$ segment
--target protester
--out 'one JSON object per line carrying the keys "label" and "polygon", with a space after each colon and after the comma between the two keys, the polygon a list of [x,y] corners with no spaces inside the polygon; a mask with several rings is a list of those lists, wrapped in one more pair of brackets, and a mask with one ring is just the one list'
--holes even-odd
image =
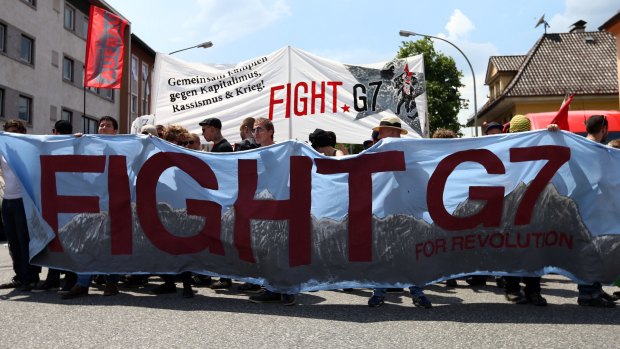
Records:
{"label": "protester", "polygon": [[[222,136],[221,132],[222,124],[220,120],[216,118],[208,118],[199,123],[202,128],[202,132],[203,136],[207,142],[213,142],[214,144],[210,152],[232,152],[233,149],[229,142]],[[210,288],[215,289],[229,289],[232,285],[232,280],[228,278],[221,278],[217,281],[211,283]]]}
{"label": "protester", "polygon": [[207,142],[213,142],[214,144],[210,152],[231,152],[233,151],[232,147],[228,141],[221,135],[222,124],[220,120],[216,118],[208,118],[199,123],[202,128],[202,132],[203,136]]}
{"label": "protester", "polygon": [[234,147],[234,151],[241,151],[254,149],[258,147],[256,143],[252,134],[253,124],[254,126],[255,119],[251,117],[243,119],[240,129],[240,136],[242,140],[240,143],[236,143]]}
{"label": "protester", "polygon": [[158,137],[163,139],[164,137],[165,131],[165,127],[162,125],[155,125],[157,132]]}
{"label": "protester", "polygon": [[130,129],[130,134],[138,134],[142,133],[142,129],[147,125],[154,125],[155,121],[155,119],[154,115],[143,115],[141,116],[136,118],[132,123]]}
{"label": "protester", "polygon": [[274,136],[274,131],[273,123],[269,120],[265,118],[257,118],[253,126],[252,133],[254,137],[256,144],[262,147],[271,145],[275,143],[273,140]]}
{"label": "protester", "polygon": [[[379,124],[380,125],[372,129],[378,132],[378,138],[379,140],[387,138],[400,138],[401,135],[406,135],[408,132],[401,125],[401,121],[398,117],[392,116],[386,116],[381,119]],[[412,284],[409,289],[413,300],[413,304],[418,307],[432,308],[432,304],[425,295],[422,288]],[[375,288],[371,297],[368,301],[368,306],[373,307],[384,305],[385,293],[389,290],[385,288]]]}
{"label": "protester", "polygon": [[[10,254],[12,260],[15,276],[7,283],[0,285],[0,289],[18,288],[22,291],[30,291],[37,285],[41,268],[30,264],[29,245],[30,240],[27,222],[22,198],[23,194],[23,189],[19,180],[7,162],[4,156],[0,156],[0,165],[4,177],[5,185],[1,213]],[[3,127],[4,131],[8,133],[13,133],[26,134],[27,130],[25,124],[20,120],[8,120]]]}
{"label": "protester", "polygon": [[[253,128],[256,121],[253,117],[248,117],[243,120],[240,129],[240,135],[242,142],[235,145],[234,151],[241,151],[255,149],[259,147],[254,138]],[[245,282],[237,287],[237,290],[241,292],[254,293],[262,291],[262,286],[248,282]]]}
{"label": "protester", "polygon": [[[273,145],[274,129],[273,125],[270,120],[263,118],[257,118],[253,126],[252,133],[254,136],[256,143],[261,147]],[[260,293],[249,297],[249,301],[255,303],[266,303],[281,302],[282,304],[287,306],[295,304],[296,300],[295,295],[293,295],[278,293],[265,289]]]}
{"label": "protester", "polygon": [[187,143],[188,143],[187,148],[190,149],[200,151],[202,150],[202,147],[199,135],[195,133],[189,133],[189,137]]}
{"label": "protester", "polygon": [[157,130],[155,126],[150,124],[149,124],[142,126],[142,128],[140,130],[140,134],[147,135],[155,136],[157,137],[158,135]]}
{"label": "protester", "polygon": [[611,141],[607,144],[610,147],[616,148],[620,148],[620,139],[615,139]]}
{"label": "protester", "polygon": [[[192,286],[192,276],[191,272],[187,271],[180,274],[181,275],[167,274],[160,275],[164,282],[164,283],[157,286],[152,290],[153,293],[159,295],[163,294],[176,293],[176,287],[175,278],[180,276],[183,285],[182,298],[191,298],[195,295]],[[169,142],[186,148],[189,144],[188,140],[190,137],[188,130],[181,126],[173,124],[174,125],[169,125],[165,128],[164,139]]]}
{"label": "protester", "polygon": [[325,131],[321,129],[315,129],[309,136],[309,141],[311,142],[311,146],[318,152],[324,155],[329,156],[344,156],[344,153],[334,147],[335,143],[335,136],[330,135],[330,133]]}
{"label": "protester", "polygon": [[443,128],[439,128],[437,129],[436,129],[432,136],[432,138],[457,138],[457,136],[455,132],[451,130]]}
{"label": "protester", "polygon": [[[61,297],[66,300],[71,299],[88,296],[90,285],[95,275],[78,273],[77,276],[77,282],[69,291]],[[110,116],[104,116],[99,119],[98,125],[98,134],[103,135],[118,135],[118,123],[116,119]],[[116,274],[105,275],[105,286],[103,294],[105,296],[113,296],[119,294],[118,284],[120,279],[120,275]],[[76,136],[81,136],[81,134],[76,134]]]}
{"label": "protester", "polygon": [[[60,281],[61,271],[57,269],[49,268],[45,281],[41,284],[36,286],[33,290],[33,292],[44,292],[54,290],[60,288]],[[73,132],[73,128],[70,122],[66,120],[58,120],[55,124],[51,134],[58,135],[71,135]],[[65,274],[65,282],[58,294],[67,294],[77,281],[77,274],[67,271]]]}
{"label": "protester", "polygon": [[[583,306],[587,306],[609,308],[615,307],[615,301],[620,299],[616,294],[610,295],[604,291],[600,282],[595,282],[591,284],[578,284],[578,305]],[[608,122],[605,115],[591,115],[586,122],[586,138],[595,142],[605,144],[608,134]]]}
{"label": "protester", "polygon": [[[541,277],[529,277],[507,276],[504,278],[505,298],[510,302],[517,304],[525,304],[530,303],[537,306],[547,306],[547,301],[541,294]],[[510,133],[525,132],[531,130],[531,123],[529,119],[523,115],[515,115],[510,122]],[[525,284],[523,291],[521,290],[520,281]]]}
{"label": "protester", "polygon": [[484,125],[484,130],[485,135],[490,135],[499,134],[503,133],[503,126],[500,124],[496,122],[491,122]]}
{"label": "protester", "polygon": [[586,138],[595,142],[605,144],[608,134],[608,123],[607,119],[605,115],[592,115],[587,119],[586,124],[586,130],[587,134]]}
{"label": "protester", "polygon": [[[436,129],[432,136],[432,138],[436,139],[447,138],[456,138],[457,136],[455,132],[451,130],[443,128],[439,128],[437,129]],[[446,281],[446,286],[449,287],[454,287],[458,286],[457,279],[449,279],[447,280]]]}

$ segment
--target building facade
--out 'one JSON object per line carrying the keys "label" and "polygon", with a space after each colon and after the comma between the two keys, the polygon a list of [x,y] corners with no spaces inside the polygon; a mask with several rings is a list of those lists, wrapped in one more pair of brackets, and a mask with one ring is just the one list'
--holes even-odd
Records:
{"label": "building facade", "polygon": [[[618,12],[601,26],[599,30],[608,32],[614,35],[616,43],[616,56],[618,77],[618,81],[620,86],[620,12]],[[619,95],[619,102],[620,100],[620,93]]]}
{"label": "building facade", "polygon": [[[49,134],[57,120],[66,119],[72,123],[74,132],[97,133],[97,119],[106,114],[118,119],[121,133],[126,133],[133,118],[149,111],[148,93],[142,92],[149,84],[150,74],[142,75],[141,70],[150,72],[154,64],[155,52],[136,36],[131,35],[131,25],[127,26],[125,38],[125,53],[122,89],[84,88],[84,63],[90,6],[95,5],[123,17],[102,0],[1,0],[0,5],[0,122],[15,118],[25,121],[30,134]],[[130,81],[133,57],[137,57],[137,81]],[[133,94],[138,98],[133,106]]]}
{"label": "building facade", "polygon": [[[575,22],[573,29],[568,33],[556,33],[544,34],[525,56],[490,56],[485,82],[489,87],[488,101],[478,112],[478,125],[493,121],[501,123],[508,122],[513,115],[540,112],[550,112],[558,110],[567,94],[576,94],[570,106],[571,110],[619,110],[618,85],[618,72],[615,43],[613,35],[603,31],[589,32],[585,30],[585,21]],[[473,124],[473,118],[468,121],[469,125]]]}

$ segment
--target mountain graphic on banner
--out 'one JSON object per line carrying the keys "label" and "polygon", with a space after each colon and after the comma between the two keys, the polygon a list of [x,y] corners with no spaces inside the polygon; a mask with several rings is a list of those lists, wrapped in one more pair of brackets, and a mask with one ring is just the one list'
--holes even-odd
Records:
{"label": "mountain graphic on banner", "polygon": [[[59,235],[66,252],[72,251],[72,259],[68,259],[66,254],[43,252],[33,259],[38,264],[60,267],[64,269],[109,272],[180,272],[186,270],[198,271],[268,284],[276,289],[300,291],[303,287],[328,289],[354,285],[422,284],[469,273],[491,274],[512,273],[541,274],[553,271],[565,271],[582,280],[613,282],[620,270],[606,270],[595,266],[612,266],[620,257],[620,235],[592,236],[581,220],[577,206],[571,199],[560,195],[552,185],[548,185],[539,198],[529,226],[513,227],[514,214],[528,186],[522,184],[505,197],[502,224],[501,228],[478,228],[466,231],[446,231],[435,225],[408,215],[392,215],[382,218],[373,217],[373,262],[349,262],[348,220],[318,219],[312,216],[312,264],[289,268],[288,221],[253,220],[251,224],[252,246],[257,263],[250,263],[240,260],[234,244],[233,232],[235,219],[234,209],[227,210],[222,217],[221,239],[225,250],[225,256],[213,254],[207,250],[189,255],[172,255],[161,252],[149,241],[140,226],[134,205],[133,210],[133,255],[110,256],[111,237],[109,232],[110,220],[107,212],[78,215],[60,229]],[[204,227],[205,218],[186,214],[186,209],[174,209],[166,203],[158,203],[159,218],[170,233],[176,236],[193,236]],[[455,210],[454,215],[464,217],[479,212],[482,202],[465,201]],[[265,191],[257,195],[257,199],[269,200],[273,197]],[[123,268],[125,260],[139,269]],[[530,225],[538,227],[536,231],[531,230]],[[600,251],[606,251],[604,261]]]}

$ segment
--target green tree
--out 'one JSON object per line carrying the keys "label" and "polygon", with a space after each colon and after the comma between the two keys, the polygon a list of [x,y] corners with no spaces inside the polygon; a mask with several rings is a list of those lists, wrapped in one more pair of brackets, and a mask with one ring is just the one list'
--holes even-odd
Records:
{"label": "green tree", "polygon": [[461,126],[458,121],[457,115],[461,108],[467,108],[467,101],[461,99],[461,95],[457,88],[464,86],[461,82],[463,75],[456,67],[455,62],[452,58],[447,56],[442,53],[437,53],[430,38],[424,38],[417,41],[413,41],[403,42],[397,54],[397,58],[404,58],[414,55],[423,54],[424,58],[426,89],[428,104],[429,126],[431,136],[437,128],[444,128],[452,130],[460,134],[459,130]]}

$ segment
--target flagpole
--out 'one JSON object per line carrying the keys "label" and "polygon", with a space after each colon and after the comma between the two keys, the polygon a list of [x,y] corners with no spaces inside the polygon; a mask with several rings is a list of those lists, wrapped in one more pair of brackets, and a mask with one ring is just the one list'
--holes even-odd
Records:
{"label": "flagpole", "polygon": [[[292,73],[291,52],[291,46],[289,45],[287,46],[288,60],[288,82],[289,86],[290,86],[292,78]],[[292,139],[293,129],[292,121],[293,117],[293,114],[288,111],[289,115],[289,135],[288,139]],[[289,108],[292,108],[292,103],[289,103]]]}
{"label": "flagpole", "polygon": [[[83,82],[83,115],[82,120],[83,118],[83,121],[86,116],[86,84],[84,80]],[[86,70],[85,65],[83,70],[86,74]],[[84,126],[84,122],[82,126],[83,128]]]}

